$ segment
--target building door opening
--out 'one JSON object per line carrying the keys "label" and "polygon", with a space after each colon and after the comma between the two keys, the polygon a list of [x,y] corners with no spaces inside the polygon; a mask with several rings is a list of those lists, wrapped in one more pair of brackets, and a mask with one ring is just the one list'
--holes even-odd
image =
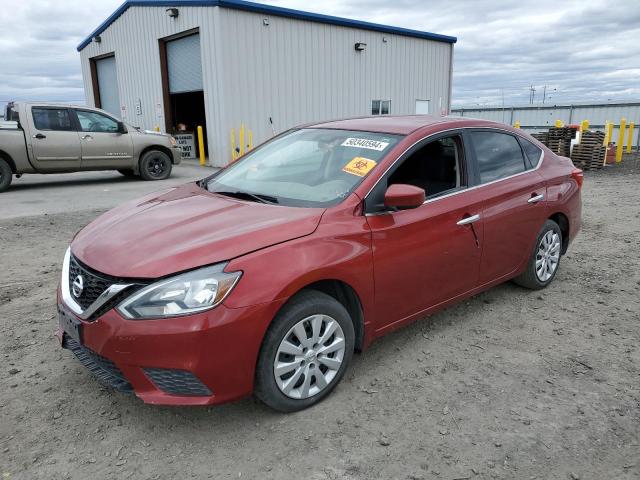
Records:
{"label": "building door opening", "polygon": [[[204,131],[205,155],[207,155],[206,130],[206,122],[200,44],[200,38],[197,30],[181,34],[181,36],[160,40],[161,69],[162,73],[165,117],[165,127],[168,132],[179,136],[179,141],[186,138],[185,144],[192,145],[192,149],[183,150],[183,156],[189,158],[188,151],[193,151],[198,157],[197,127],[201,125]],[[188,142],[189,135],[193,135],[193,143]]]}
{"label": "building door opening", "polygon": [[121,114],[116,67],[116,59],[114,54],[107,55],[90,59],[90,63],[94,101],[94,105],[120,118]]}

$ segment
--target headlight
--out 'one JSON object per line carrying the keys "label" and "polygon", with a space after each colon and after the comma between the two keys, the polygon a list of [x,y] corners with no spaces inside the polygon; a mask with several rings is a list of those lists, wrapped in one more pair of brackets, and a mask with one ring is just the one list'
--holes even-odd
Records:
{"label": "headlight", "polygon": [[172,146],[176,146],[177,145],[177,141],[176,140],[173,136],[169,136],[169,140]]}
{"label": "headlight", "polygon": [[227,264],[218,264],[196,270],[154,283],[144,288],[122,302],[117,308],[122,315],[129,319],[167,318],[195,313],[210,309],[221,303],[234,287],[243,272],[235,272],[227,273],[222,271]]}

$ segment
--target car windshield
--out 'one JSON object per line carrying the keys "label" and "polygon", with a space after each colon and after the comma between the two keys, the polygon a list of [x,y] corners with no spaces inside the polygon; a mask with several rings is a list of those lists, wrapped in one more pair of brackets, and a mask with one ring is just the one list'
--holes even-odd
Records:
{"label": "car windshield", "polygon": [[311,128],[292,131],[269,142],[249,153],[238,162],[222,170],[207,182],[207,189],[211,192],[259,202],[290,206],[309,207],[327,207],[338,203],[348,196],[379,163],[402,137],[397,135],[356,131]]}

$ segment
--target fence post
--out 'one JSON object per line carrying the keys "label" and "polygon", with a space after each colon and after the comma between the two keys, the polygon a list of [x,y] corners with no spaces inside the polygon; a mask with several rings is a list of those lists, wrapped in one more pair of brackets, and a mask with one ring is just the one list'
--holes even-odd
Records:
{"label": "fence post", "polygon": [[626,124],[626,119],[622,118],[620,121],[619,132],[616,153],[616,163],[620,163],[622,160],[623,147],[624,139]]}

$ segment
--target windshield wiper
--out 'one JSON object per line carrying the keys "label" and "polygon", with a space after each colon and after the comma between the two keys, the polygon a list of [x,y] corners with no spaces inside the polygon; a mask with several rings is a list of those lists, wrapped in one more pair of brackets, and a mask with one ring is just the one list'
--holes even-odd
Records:
{"label": "windshield wiper", "polygon": [[259,194],[254,194],[249,192],[239,191],[229,192],[231,191],[214,191],[214,193],[231,197],[241,199],[257,201],[257,202],[269,204],[277,204],[278,202],[277,198],[271,196]]}

